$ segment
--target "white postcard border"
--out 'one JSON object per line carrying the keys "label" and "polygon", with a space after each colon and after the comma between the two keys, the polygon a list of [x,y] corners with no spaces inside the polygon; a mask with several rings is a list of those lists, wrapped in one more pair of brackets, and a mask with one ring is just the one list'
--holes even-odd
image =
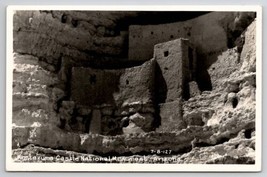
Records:
{"label": "white postcard border", "polygon": [[[156,171],[167,172],[177,171],[184,172],[192,172],[196,171],[201,172],[212,172],[216,171],[225,172],[254,172],[261,171],[262,165],[262,7],[257,5],[256,6],[248,5],[185,5],[177,6],[179,5],[165,6],[152,5],[132,6],[117,6],[113,5],[107,6],[48,6],[29,6],[24,5],[16,6],[7,6],[6,31],[6,41],[7,47],[6,52],[6,170],[9,171],[93,171],[97,172],[114,171],[119,171],[124,172],[135,171],[158,172]],[[45,163],[14,163],[11,157],[12,153],[12,96],[13,66],[13,14],[15,10],[99,10],[103,11],[108,10],[112,10],[121,11],[119,10],[138,11],[146,10],[149,11],[174,11],[172,10],[181,11],[257,11],[256,32],[256,59],[256,86],[257,84],[256,93],[256,149],[255,151],[256,155],[255,164],[251,165],[227,165],[183,164],[112,164],[90,163]]]}

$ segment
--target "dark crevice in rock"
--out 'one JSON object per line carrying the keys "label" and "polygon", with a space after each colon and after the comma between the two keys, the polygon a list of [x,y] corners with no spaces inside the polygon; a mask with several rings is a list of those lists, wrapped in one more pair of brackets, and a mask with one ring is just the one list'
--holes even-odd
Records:
{"label": "dark crevice in rock", "polygon": [[246,129],[244,133],[245,138],[250,139],[252,136],[252,132],[256,131],[255,130],[254,128],[252,129]]}
{"label": "dark crevice in rock", "polygon": [[[27,143],[19,146],[19,148],[23,149],[28,147],[29,146],[33,146],[31,143],[27,142]],[[35,146],[35,145],[34,144],[34,146]]]}
{"label": "dark crevice in rock", "polygon": [[61,22],[64,23],[68,22],[67,21],[67,15],[63,14],[61,18]]}
{"label": "dark crevice in rock", "polygon": [[78,27],[79,23],[79,21],[77,20],[72,19],[71,22],[73,27],[76,27],[74,28]]}
{"label": "dark crevice in rock", "polygon": [[38,12],[48,14],[52,14],[52,10],[41,10]]}
{"label": "dark crevice in rock", "polygon": [[92,112],[84,119],[85,125],[85,132],[89,133],[90,125],[91,124]]}
{"label": "dark crevice in rock", "polygon": [[197,53],[197,64],[196,77],[196,81],[198,85],[201,92],[206,91],[210,91],[214,88],[212,88],[211,77],[207,70],[207,68],[204,63],[203,61],[207,60],[206,59],[205,55]]}
{"label": "dark crevice in rock", "polygon": [[204,147],[215,146],[211,144],[210,143],[202,142],[201,142],[196,142],[195,145],[195,147]]}
{"label": "dark crevice in rock", "polygon": [[124,119],[123,121],[122,119],[121,127],[127,127],[129,124],[129,119]]}
{"label": "dark crevice in rock", "polygon": [[229,137],[220,137],[222,138],[218,139],[215,145],[222,144],[229,141],[231,138]]}
{"label": "dark crevice in rock", "polygon": [[64,119],[60,118],[60,122],[58,126],[60,129],[64,129],[66,124],[66,119]]}
{"label": "dark crevice in rock", "polygon": [[154,120],[152,126],[152,127],[157,128],[161,125],[161,122],[160,109],[158,105],[154,105],[155,112],[154,116]]}
{"label": "dark crevice in rock", "polygon": [[136,16],[125,18],[118,19],[116,22],[118,27],[119,25],[120,29],[124,30],[128,29],[129,25],[146,25],[159,24],[170,23],[180,21],[185,21],[211,12],[200,12],[196,11],[192,12],[167,12],[153,11],[155,12],[149,11],[151,12],[145,11],[141,11],[143,12],[138,12],[138,16]]}
{"label": "dark crevice in rock", "polygon": [[186,101],[190,98],[190,94],[189,83],[185,82],[184,84],[183,82],[183,95],[182,96],[185,101]]}
{"label": "dark crevice in rock", "polygon": [[235,108],[237,107],[238,103],[238,101],[237,97],[234,97],[232,100],[232,107]]}
{"label": "dark crevice in rock", "polygon": [[57,61],[55,68],[56,68],[55,72],[58,73],[60,70],[62,65],[62,61],[63,55],[61,52],[60,55]]}
{"label": "dark crevice in rock", "polygon": [[90,83],[93,84],[91,85],[96,84],[96,75],[95,74],[91,74],[90,77]]}
{"label": "dark crevice in rock", "polygon": [[71,77],[72,79],[71,73],[72,67],[70,67],[67,69],[67,73],[65,74],[67,74],[67,78],[68,78],[65,83],[65,88],[66,100],[70,100],[71,94]]}
{"label": "dark crevice in rock", "polygon": [[228,24],[224,26],[227,36],[227,46],[228,48],[232,48],[236,46],[238,46],[238,52],[241,53],[243,46],[244,42],[243,39],[240,39],[241,34],[244,33],[244,32],[249,25],[253,22],[254,18],[256,18],[256,13],[242,13],[241,11],[241,13],[237,15],[237,16],[232,23],[232,24],[228,22]]}

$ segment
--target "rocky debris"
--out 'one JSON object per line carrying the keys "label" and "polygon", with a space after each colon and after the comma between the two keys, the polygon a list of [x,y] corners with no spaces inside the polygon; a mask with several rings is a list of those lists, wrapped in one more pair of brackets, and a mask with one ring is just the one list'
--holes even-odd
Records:
{"label": "rocky debris", "polygon": [[129,123],[133,122],[135,124],[140,128],[147,132],[152,130],[154,126],[154,117],[155,111],[153,105],[147,104],[143,104],[140,102],[136,102],[124,104],[122,108],[117,108],[110,105],[105,104],[97,106],[92,107],[77,105],[72,101],[62,101],[59,111],[60,123],[61,121],[60,127],[68,131],[78,132],[107,135],[113,136],[118,135],[123,133],[123,128],[127,127]]}
{"label": "rocky debris", "polygon": [[183,115],[184,117],[191,112],[195,112],[196,110],[199,112],[208,112],[208,114],[212,114],[213,111],[214,113],[215,108],[213,107],[218,106],[223,106],[223,104],[225,100],[225,94],[220,93],[208,92],[202,92],[202,94],[198,96],[190,98],[189,100],[185,101],[182,103],[183,107]]}
{"label": "rocky debris", "polygon": [[[185,153],[181,155],[174,155],[170,156],[166,155],[161,155],[162,150],[158,155],[156,149],[154,154],[149,154],[144,156],[139,155],[123,156],[101,156],[97,155],[80,153],[72,151],[60,150],[29,145],[24,148],[13,149],[12,156],[15,162],[55,162],[60,163],[64,162],[81,163],[98,163],[102,162],[107,163],[151,163],[155,164],[157,163],[182,164],[186,163],[187,164],[253,164],[255,163],[254,150],[248,146],[244,147],[245,146],[239,147],[239,144],[253,144],[255,141],[255,139],[236,139],[236,143],[225,143],[221,145],[214,146],[208,147],[198,147],[194,148],[191,152]],[[167,154],[172,151],[166,150]],[[239,151],[241,148],[246,150]]]}
{"label": "rocky debris", "polygon": [[126,134],[137,134],[144,133],[144,131],[141,127],[137,125],[132,121],[129,122],[127,127],[123,127],[123,133]]}
{"label": "rocky debris", "polygon": [[141,111],[142,107],[146,106],[145,105],[145,104],[139,101],[138,102],[134,102],[130,103],[124,102],[123,106],[122,104],[122,109],[127,112],[131,113],[135,113]]}
{"label": "rocky debris", "polygon": [[[115,152],[119,154],[128,153],[137,153],[143,151],[143,150],[149,152],[151,148],[154,149],[163,149],[169,147],[174,150],[179,150],[180,148],[189,146],[190,144],[186,144],[180,145],[176,148],[176,143],[171,146],[169,146],[173,143],[172,138],[175,137],[182,142],[184,139],[192,140],[193,137],[185,135],[186,132],[176,133],[160,133],[156,133],[134,134],[111,136],[105,136],[97,134],[87,134],[83,137],[83,141],[80,141],[80,134],[63,131],[61,129],[49,126],[41,126],[39,127],[13,127],[13,132],[14,138],[13,143],[13,147],[22,147],[30,143],[41,146],[54,148],[55,149],[62,147],[67,150],[84,151],[91,153],[94,151],[101,153]],[[162,138],[158,139],[157,136],[161,136]],[[147,148],[143,149],[143,146]],[[55,135],[50,135],[52,133]],[[191,127],[191,131],[193,130]]]}
{"label": "rocky debris", "polygon": [[135,113],[135,114],[129,117],[129,124],[133,123],[134,124],[138,127],[139,127],[146,132],[147,132],[151,131],[153,127],[152,126],[153,120],[154,122],[154,117],[153,115],[148,113],[146,114]]}
{"label": "rocky debris", "polygon": [[[237,137],[232,139],[228,142],[214,146],[202,147],[198,147],[194,148],[188,153],[181,155],[178,161],[178,163],[184,163],[188,164],[191,163],[196,164],[194,163],[215,164],[254,164],[255,162],[255,149],[254,149],[249,145],[254,142],[255,142],[255,139],[249,139]],[[245,144],[245,146],[241,147],[243,146],[239,144]]]}
{"label": "rocky debris", "polygon": [[120,134],[122,134],[122,129],[123,125],[121,124],[122,120],[122,117],[106,116],[102,116],[101,121],[101,134],[103,135],[110,136],[114,136]]}
{"label": "rocky debris", "polygon": [[[82,138],[82,142],[80,139],[80,135],[77,133],[65,132],[58,128],[49,126],[42,126],[38,127],[13,127],[13,133],[14,137],[13,144],[13,148],[22,147],[30,143],[41,146],[54,148],[55,149],[62,147],[67,150],[74,150],[80,152],[86,152],[90,153],[95,152],[106,154],[113,152],[119,155],[127,153],[135,154],[141,152],[149,152],[153,149],[164,150],[169,149],[177,153],[185,150],[186,149],[191,150],[191,142],[196,138],[200,141],[212,144],[206,140],[212,137],[216,140],[212,141],[216,143],[217,137],[212,135],[216,132],[216,128],[208,127],[192,126],[185,129],[179,132],[167,133],[169,132],[163,133],[152,132],[146,133],[137,133],[123,135],[111,136],[105,136],[97,134],[85,134]],[[222,138],[218,136],[218,141]],[[138,128],[133,125],[132,127]],[[52,133],[55,135],[50,135]],[[202,132],[201,134],[198,132]]]}
{"label": "rocky debris", "polygon": [[186,125],[190,126],[194,126],[194,125],[198,126],[202,126],[205,125],[214,112],[212,111],[214,110],[196,110],[198,111],[193,111],[189,113],[184,115],[184,120]]}

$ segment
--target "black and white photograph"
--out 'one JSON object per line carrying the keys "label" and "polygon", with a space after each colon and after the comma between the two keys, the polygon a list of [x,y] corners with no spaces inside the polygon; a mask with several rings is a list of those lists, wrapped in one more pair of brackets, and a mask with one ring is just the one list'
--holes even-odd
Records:
{"label": "black and white photograph", "polygon": [[261,61],[262,12],[260,6],[140,6],[86,6],[82,7],[34,6],[9,6],[7,10],[7,72],[6,167],[8,171],[168,171],[261,171],[261,166]]}

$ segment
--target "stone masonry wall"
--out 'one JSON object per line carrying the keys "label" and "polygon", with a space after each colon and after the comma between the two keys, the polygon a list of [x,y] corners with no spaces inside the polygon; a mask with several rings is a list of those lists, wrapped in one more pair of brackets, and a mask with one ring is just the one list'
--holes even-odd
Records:
{"label": "stone masonry wall", "polygon": [[196,47],[198,51],[206,55],[208,61],[212,60],[216,55],[220,53],[227,48],[227,37],[223,27],[219,22],[220,21],[230,14],[229,13],[221,12],[214,12],[207,14],[188,21],[156,25],[148,25],[140,26],[136,25],[130,26],[129,31],[129,59],[136,60],[146,60],[150,59],[153,55],[153,48],[155,44],[169,41],[178,38],[188,38]]}
{"label": "stone masonry wall", "polygon": [[179,38],[187,38],[195,46],[197,55],[197,61],[196,80],[201,91],[212,90],[212,85],[209,74],[207,70],[211,64],[217,61],[219,55],[228,48],[238,46],[238,50],[242,50],[242,41],[238,38],[248,25],[252,22],[255,17],[255,12],[212,12],[207,14],[206,14],[190,20],[180,22],[156,25],[133,25],[129,27],[129,50],[128,54],[130,60],[149,60],[153,55],[153,49],[154,45],[174,39]]}
{"label": "stone masonry wall", "polygon": [[101,70],[88,68],[78,67],[72,67],[71,88],[71,99],[75,101],[78,105],[84,105],[88,106],[105,104],[113,106],[120,106],[129,104],[134,102],[153,103],[154,89],[154,81],[155,64],[153,60],[147,62],[140,66],[125,69],[111,70]]}
{"label": "stone masonry wall", "polygon": [[73,67],[72,69],[71,82],[71,99],[75,101],[77,103],[76,104],[89,106],[106,104],[111,105],[116,105],[113,95],[114,93],[119,92],[119,80],[123,70],[100,70],[88,68],[78,67]]}
{"label": "stone masonry wall", "polygon": [[154,88],[155,60],[150,60],[139,66],[124,69],[110,70],[102,70],[89,68],[77,67],[72,67],[71,83],[70,100],[63,100],[60,105],[59,112],[62,127],[68,131],[89,132],[95,134],[117,135],[123,133],[121,128],[126,127],[130,124],[135,126],[142,131],[149,131],[153,129],[154,115]]}

